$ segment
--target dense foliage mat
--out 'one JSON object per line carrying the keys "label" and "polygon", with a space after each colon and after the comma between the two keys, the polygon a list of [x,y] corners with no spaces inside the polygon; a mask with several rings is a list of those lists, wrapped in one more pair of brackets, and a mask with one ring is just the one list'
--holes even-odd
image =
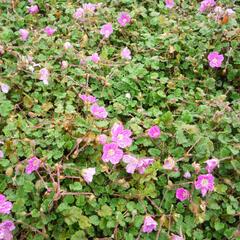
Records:
{"label": "dense foliage mat", "polygon": [[240,64],[239,43],[240,39],[239,18],[240,14],[239,1],[225,0],[184,1],[124,0],[112,0],[89,4],[80,1],[64,0],[8,1],[1,0],[0,5],[0,181],[0,239],[26,239],[30,240],[53,239],[61,240],[108,239],[163,239],[210,239],[240,239],[240,196],[240,104],[239,100]]}

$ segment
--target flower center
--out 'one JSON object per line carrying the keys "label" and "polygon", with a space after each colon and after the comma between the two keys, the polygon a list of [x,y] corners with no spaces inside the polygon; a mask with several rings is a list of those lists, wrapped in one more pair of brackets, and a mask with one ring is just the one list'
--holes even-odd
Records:
{"label": "flower center", "polygon": [[208,185],[208,180],[207,179],[203,179],[201,183],[201,184],[203,187],[207,187]]}
{"label": "flower center", "polygon": [[33,166],[37,166],[38,164],[38,160],[36,159],[35,161],[34,159]]}
{"label": "flower center", "polygon": [[113,156],[115,153],[116,152],[112,149],[111,148],[108,152],[109,157],[110,156]]}
{"label": "flower center", "polygon": [[123,134],[119,134],[117,138],[119,139],[117,140],[123,140]]}
{"label": "flower center", "polygon": [[215,58],[211,61],[214,63],[217,63],[218,62],[217,58]]}

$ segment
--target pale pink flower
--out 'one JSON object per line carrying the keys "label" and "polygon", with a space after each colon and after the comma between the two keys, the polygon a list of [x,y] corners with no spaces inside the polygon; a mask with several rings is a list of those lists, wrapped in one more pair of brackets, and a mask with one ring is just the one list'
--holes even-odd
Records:
{"label": "pale pink flower", "polygon": [[91,61],[95,63],[98,63],[100,60],[100,58],[98,54],[99,53],[95,53],[91,55]]}
{"label": "pale pink flower", "polygon": [[90,110],[93,116],[98,119],[103,119],[107,118],[108,114],[105,108],[103,107],[101,107],[97,104],[95,104],[91,106]]}
{"label": "pale pink flower", "polygon": [[85,95],[79,94],[79,98],[86,104],[92,104],[96,102],[97,102],[97,100],[95,96],[87,95],[83,94]]}
{"label": "pale pink flower", "polygon": [[219,160],[217,159],[210,159],[206,161],[206,163],[207,165],[205,169],[209,172],[207,173],[211,173],[217,166],[219,169]]}
{"label": "pale pink flower", "polygon": [[216,4],[215,0],[204,0],[203,2],[202,0],[199,10],[201,13],[207,11],[205,10],[209,10],[216,5]]}
{"label": "pale pink flower", "polygon": [[226,14],[229,16],[231,16],[235,14],[235,11],[234,10],[229,8],[230,9],[226,9]]}
{"label": "pale pink flower", "polygon": [[118,23],[123,27],[124,27],[129,23],[131,22],[131,15],[130,17],[129,13],[125,12],[121,12],[119,18],[118,19]]}
{"label": "pale pink flower", "polygon": [[107,135],[103,134],[101,134],[97,137],[97,141],[101,144],[103,145],[107,143]]}
{"label": "pale pink flower", "polygon": [[84,179],[88,184],[92,182],[93,178],[93,177],[96,173],[96,169],[94,168],[87,168],[82,170],[82,175]]}
{"label": "pale pink flower", "polygon": [[174,0],[165,0],[165,4],[167,8],[171,9],[172,8],[175,6]]}
{"label": "pale pink flower", "polygon": [[103,151],[102,160],[105,162],[109,162],[109,160],[112,164],[116,164],[119,163],[123,156],[123,152],[118,146],[116,143],[108,143],[110,144],[105,144],[103,147]]}
{"label": "pale pink flower", "polygon": [[124,130],[124,126],[121,124],[115,123],[112,128],[111,131],[112,137],[112,141],[117,143],[118,146],[122,148],[124,148],[128,147],[132,145],[132,141],[131,137],[132,133],[131,130],[125,129]]}
{"label": "pale pink flower", "polygon": [[65,50],[73,48],[72,44],[69,42],[65,42],[63,46]]}
{"label": "pale pink flower", "polygon": [[184,240],[184,238],[178,235],[172,234],[170,240]]}
{"label": "pale pink flower", "polygon": [[173,170],[174,169],[176,164],[175,160],[171,157],[170,156],[166,159],[165,159],[163,167],[163,169],[168,170]]}
{"label": "pale pink flower", "polygon": [[39,80],[44,81],[42,82],[46,85],[48,85],[49,72],[48,69],[44,68],[43,68],[41,69],[40,69],[39,73],[40,77],[39,75]]}
{"label": "pale pink flower", "polygon": [[188,171],[186,171],[183,176],[183,177],[187,179],[191,178],[191,173]]}
{"label": "pale pink flower", "polygon": [[139,159],[139,160],[137,169],[140,174],[144,174],[145,171],[147,167],[153,163],[154,161],[154,159],[150,158],[143,158]]}
{"label": "pale pink flower", "polygon": [[25,29],[20,29],[19,31],[20,37],[22,41],[26,41],[27,40],[29,35],[29,31]]}
{"label": "pale pink flower", "polygon": [[4,93],[8,93],[10,89],[10,88],[7,84],[1,83],[0,82],[1,91]]}
{"label": "pale pink flower", "polygon": [[123,162],[127,163],[126,169],[127,173],[133,174],[135,171],[136,170],[137,170],[139,164],[139,160],[135,157],[130,155],[124,155],[123,158]]}
{"label": "pale pink flower", "polygon": [[224,59],[224,56],[215,51],[216,52],[211,52],[208,56],[209,64],[211,68],[217,68],[221,67],[222,63]]}
{"label": "pale pink flower", "polygon": [[1,44],[0,46],[0,56],[4,54],[5,53],[4,48]]}
{"label": "pale pink flower", "polygon": [[35,156],[31,158],[29,160],[28,158],[28,163],[26,167],[25,172],[27,174],[31,174],[33,172],[38,170],[41,164],[41,160],[39,159]]}
{"label": "pale pink flower", "polygon": [[4,154],[2,150],[0,150],[0,159],[4,157]]}
{"label": "pale pink flower", "polygon": [[104,38],[109,38],[109,37],[113,32],[112,24],[110,23],[106,23],[108,24],[103,25],[100,31],[100,34],[104,36]]}
{"label": "pale pink flower", "polygon": [[63,70],[68,68],[68,61],[62,61],[61,63],[61,67]]}
{"label": "pale pink flower", "polygon": [[0,224],[0,239],[3,240],[12,240],[13,238],[12,232],[15,228],[15,226],[13,222],[9,220],[6,220]]}
{"label": "pale pink flower", "polygon": [[12,207],[13,206],[11,202],[9,201],[7,201],[6,197],[2,194],[0,194],[0,214],[10,214]]}
{"label": "pale pink flower", "polygon": [[122,48],[121,55],[121,56],[123,59],[127,59],[129,60],[133,57],[131,57],[131,52],[126,46],[123,50]]}
{"label": "pale pink flower", "polygon": [[49,36],[52,36],[56,31],[56,29],[52,28],[49,26],[48,26],[44,28],[44,32]]}
{"label": "pale pink flower", "polygon": [[84,17],[84,9],[82,8],[78,8],[74,14],[73,13],[73,18],[74,18],[83,22],[85,20]]}
{"label": "pale pink flower", "polygon": [[38,5],[33,5],[29,7],[28,8],[28,12],[31,14],[35,14],[39,12],[39,10]]}
{"label": "pale pink flower", "polygon": [[83,4],[82,7],[85,13],[86,12],[94,13],[97,7],[97,5],[95,4],[89,3],[85,3],[87,4]]}
{"label": "pale pink flower", "polygon": [[190,195],[189,191],[183,188],[178,188],[176,191],[176,198],[180,200],[181,201],[183,201],[189,198],[190,196]]}
{"label": "pale pink flower", "polygon": [[161,133],[160,128],[157,126],[156,125],[152,126],[148,131],[148,133],[149,137],[156,139],[154,138],[159,138]]}
{"label": "pale pink flower", "polygon": [[211,174],[206,174],[198,176],[197,180],[195,182],[195,188],[200,190],[202,194],[203,198],[207,193],[209,191],[213,191],[214,189],[214,176]]}
{"label": "pale pink flower", "polygon": [[145,233],[149,233],[153,231],[156,231],[158,223],[157,225],[157,222],[150,216],[146,216],[144,220],[144,225],[143,223],[142,231]]}

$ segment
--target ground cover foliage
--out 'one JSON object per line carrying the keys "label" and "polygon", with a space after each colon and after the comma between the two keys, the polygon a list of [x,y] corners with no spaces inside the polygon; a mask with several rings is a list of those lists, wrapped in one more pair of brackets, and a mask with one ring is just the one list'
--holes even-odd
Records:
{"label": "ground cover foliage", "polygon": [[17,1],[0,1],[0,141],[0,195],[0,239],[27,239],[31,240],[54,239],[60,240],[99,239],[162,239],[222,239],[240,239],[239,211],[240,181],[240,171],[239,152],[240,148],[239,63],[239,1],[222,0],[205,6],[201,1],[161,1],[147,0],[143,1],[121,0],[90,2],[97,5],[84,5],[85,1],[57,0]]}

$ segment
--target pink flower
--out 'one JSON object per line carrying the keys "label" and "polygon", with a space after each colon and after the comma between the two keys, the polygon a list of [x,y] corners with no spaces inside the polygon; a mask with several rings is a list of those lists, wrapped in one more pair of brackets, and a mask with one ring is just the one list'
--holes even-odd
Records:
{"label": "pink flower", "polygon": [[137,169],[140,174],[144,174],[145,171],[147,167],[153,163],[154,161],[154,159],[150,158],[143,158],[139,159],[139,161]]}
{"label": "pink flower", "polygon": [[32,5],[32,6],[28,8],[28,12],[33,15],[34,14],[38,13],[39,11],[38,5]]}
{"label": "pink flower", "polygon": [[0,56],[3,55],[5,51],[4,52],[4,48],[1,44],[0,47]]}
{"label": "pink flower", "polygon": [[192,165],[194,169],[196,174],[198,174],[200,172],[201,168],[200,164],[195,162],[193,163],[192,164]]}
{"label": "pink flower", "polygon": [[6,220],[0,224],[0,239],[5,240],[12,240],[13,238],[13,236],[11,232],[15,229],[15,226],[13,222],[9,220]]}
{"label": "pink flower", "polygon": [[219,167],[219,160],[217,159],[210,159],[206,161],[207,166],[206,167],[205,169],[209,172],[207,173],[211,173],[216,167]]}
{"label": "pink flower", "polygon": [[121,12],[119,18],[118,19],[118,23],[123,27],[125,27],[129,22],[130,24],[131,19],[131,15],[130,17],[129,13],[125,12]]}
{"label": "pink flower", "polygon": [[235,14],[235,11],[234,10],[229,8],[229,9],[226,10],[226,14],[229,16],[231,16]]}
{"label": "pink flower", "polygon": [[52,36],[56,31],[57,30],[48,26],[44,28],[44,32],[49,36]]}
{"label": "pink flower", "polygon": [[97,101],[96,97],[89,95],[83,95],[79,94],[79,98],[83,100],[82,101],[86,104],[91,104],[97,102]]}
{"label": "pink flower", "polygon": [[109,37],[113,32],[112,24],[110,23],[106,23],[108,24],[103,25],[100,31],[100,34],[104,36],[104,38],[109,38]]}
{"label": "pink flower", "polygon": [[90,110],[93,116],[98,119],[103,119],[107,118],[108,113],[107,112],[104,107],[101,107],[97,104],[95,104],[91,106]]}
{"label": "pink flower", "polygon": [[11,202],[9,201],[7,201],[6,197],[2,194],[0,194],[0,214],[10,214],[12,207],[13,206]]}
{"label": "pink flower", "polygon": [[173,170],[174,169],[176,164],[175,160],[171,157],[168,157],[164,162],[163,169],[168,170]]}
{"label": "pink flower", "polygon": [[0,150],[0,159],[4,157],[4,154],[2,150]]}
{"label": "pink flower", "polygon": [[200,6],[199,11],[202,13],[206,11],[207,10],[208,10],[216,5],[216,4],[215,0],[205,0],[203,1],[202,1]]}
{"label": "pink flower", "polygon": [[82,8],[78,8],[74,14],[73,13],[73,18],[74,18],[83,22],[85,20],[84,17],[84,9]]}
{"label": "pink flower", "polygon": [[61,63],[61,67],[63,70],[68,68],[68,61],[62,61]]}
{"label": "pink flower", "polygon": [[39,159],[35,156],[31,158],[28,160],[28,163],[26,167],[25,172],[27,174],[31,174],[33,172],[38,170],[41,164],[41,160]]}
{"label": "pink flower", "polygon": [[123,156],[123,152],[119,147],[118,149],[118,145],[115,143],[111,143],[109,144],[105,144],[103,147],[103,151],[102,160],[105,162],[109,162],[109,161],[113,164],[115,164],[119,163]]}
{"label": "pink flower", "polygon": [[131,52],[126,46],[121,52],[121,57],[124,59],[128,59],[129,61],[132,57],[131,56]]}
{"label": "pink flower", "polygon": [[202,175],[198,176],[197,182],[196,180],[195,183],[195,187],[196,189],[200,189],[203,197],[207,194],[208,191],[213,191],[214,189],[214,176],[211,174],[204,174],[206,175]]}
{"label": "pink flower", "polygon": [[159,138],[161,133],[160,128],[157,126],[155,125],[151,127],[148,131],[148,133],[149,137],[154,138]]}
{"label": "pink flower", "polygon": [[96,169],[94,168],[87,168],[82,170],[82,175],[84,179],[87,183],[91,183],[93,179],[93,177],[96,173]]}
{"label": "pink flower", "polygon": [[70,49],[73,48],[72,44],[69,42],[65,42],[63,46],[64,46],[64,50]]}
{"label": "pink flower", "polygon": [[172,234],[170,240],[184,240],[184,238],[178,235]]}
{"label": "pink flower", "polygon": [[44,81],[42,82],[46,85],[48,85],[48,82],[49,72],[46,68],[42,68],[41,70],[40,68],[39,75],[40,73],[39,80]]}
{"label": "pink flower", "polygon": [[188,171],[186,171],[183,176],[183,177],[187,179],[191,178],[191,173]]}
{"label": "pink flower", "polygon": [[25,29],[20,29],[19,31],[20,37],[22,41],[26,41],[27,40],[29,35],[29,31]]}
{"label": "pink flower", "polygon": [[139,161],[138,159],[133,156],[129,155],[124,155],[123,158],[123,162],[127,163],[126,169],[127,173],[133,174],[138,167]]}
{"label": "pink flower", "polygon": [[84,4],[82,5],[84,6],[82,6],[84,10],[84,11],[88,11],[89,12],[94,13],[95,9],[96,11],[97,5],[96,4],[88,3]]}
{"label": "pink flower", "polygon": [[215,51],[216,52],[211,52],[208,56],[209,64],[211,68],[217,68],[221,67],[222,63],[224,59],[224,56]]}
{"label": "pink flower", "polygon": [[125,129],[124,128],[122,124],[116,124],[118,123],[114,124],[111,130],[112,137],[112,141],[116,143],[119,147],[124,148],[128,147],[132,145],[132,139],[130,137],[132,134],[131,130]]}
{"label": "pink flower", "polygon": [[142,231],[145,233],[149,233],[153,231],[156,231],[158,223],[157,225],[157,222],[150,216],[146,216],[144,220],[144,225],[143,223]]}
{"label": "pink flower", "polygon": [[176,191],[176,198],[180,200],[181,201],[183,201],[189,198],[190,194],[189,191],[183,188],[178,188]]}
{"label": "pink flower", "polygon": [[103,145],[106,144],[107,140],[107,135],[103,134],[101,134],[97,137],[97,141],[101,144]]}
{"label": "pink flower", "polygon": [[91,55],[91,61],[95,63],[98,63],[100,60],[100,58],[98,54],[99,53],[95,53]]}
{"label": "pink flower", "polygon": [[170,9],[174,7],[175,5],[174,0],[165,0],[166,7]]}
{"label": "pink flower", "polygon": [[1,91],[4,93],[8,93],[10,88],[7,84],[1,83],[0,82]]}

